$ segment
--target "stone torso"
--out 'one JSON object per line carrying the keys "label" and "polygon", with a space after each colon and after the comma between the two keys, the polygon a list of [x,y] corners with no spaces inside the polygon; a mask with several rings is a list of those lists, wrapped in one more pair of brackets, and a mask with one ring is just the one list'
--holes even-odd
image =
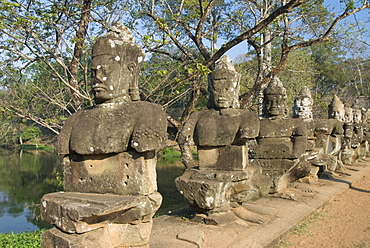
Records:
{"label": "stone torso", "polygon": [[79,111],[71,116],[66,123],[59,137],[56,148],[58,154],[66,154],[75,153],[83,155],[94,154],[98,154],[119,153],[132,148],[139,152],[159,149],[164,147],[166,138],[166,116],[163,110],[159,106],[145,102],[131,102],[127,103],[123,103],[113,107],[103,106],[94,107]]}
{"label": "stone torso", "polygon": [[197,146],[211,146],[211,147],[237,144],[241,142],[243,138],[252,138],[258,135],[258,120],[255,114],[245,110],[235,109],[229,109],[220,111],[210,110],[202,111],[195,126],[194,133],[194,141]]}

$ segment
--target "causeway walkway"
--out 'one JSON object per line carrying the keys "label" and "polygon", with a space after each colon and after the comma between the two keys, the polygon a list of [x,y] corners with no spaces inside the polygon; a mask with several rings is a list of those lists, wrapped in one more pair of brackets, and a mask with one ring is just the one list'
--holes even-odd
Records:
{"label": "causeway walkway", "polygon": [[253,223],[240,219],[232,221],[227,224],[220,226],[202,224],[189,220],[185,212],[175,215],[165,215],[155,218],[150,239],[150,248],[251,248],[274,247],[286,235],[317,210],[329,202],[336,196],[340,194],[363,176],[370,172],[370,157],[353,165],[346,167],[345,173],[335,175],[333,179],[320,179],[317,184],[296,183],[294,188],[280,195],[272,195],[247,204],[243,204],[244,208],[258,214],[266,221],[262,224]]}

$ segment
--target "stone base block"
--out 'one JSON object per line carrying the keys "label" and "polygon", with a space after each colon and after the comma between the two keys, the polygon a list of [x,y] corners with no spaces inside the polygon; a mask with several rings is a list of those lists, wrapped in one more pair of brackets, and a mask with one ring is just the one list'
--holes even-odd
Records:
{"label": "stone base block", "polygon": [[256,167],[256,168],[251,167],[241,171],[229,171],[207,170],[198,170],[192,169],[188,170],[180,177],[176,178],[175,182],[177,188],[191,204],[200,208],[203,209],[209,210],[217,208],[221,208],[230,204],[230,201],[243,202],[257,199],[264,196],[269,192],[271,185],[271,181],[267,176],[261,175],[261,168]]}
{"label": "stone base block", "polygon": [[254,166],[261,167],[262,169],[262,174],[269,176],[273,183],[272,187],[271,188],[270,193],[274,193],[277,192],[277,188],[279,184],[280,179],[282,176],[287,174],[289,170],[295,166],[299,161],[298,159],[250,159],[250,164]]}
{"label": "stone base block", "polygon": [[134,151],[130,151],[117,154],[84,155],[72,154],[64,159],[64,190],[72,192],[93,193],[99,193],[103,194],[108,193],[124,195],[147,195],[157,190],[156,177],[156,155],[154,151],[141,153]]}
{"label": "stone base block", "polygon": [[[350,165],[355,162],[354,161],[355,150],[351,148],[346,148],[341,151],[341,156],[340,158],[343,163],[343,164],[348,165]],[[331,170],[333,169],[329,167],[330,171]]]}
{"label": "stone base block", "polygon": [[106,226],[108,224],[138,224],[142,222],[149,222],[161,204],[162,198],[157,191],[148,196],[126,196],[106,194],[79,193],[75,192],[59,192],[44,195],[41,201],[41,216],[44,221],[55,225],[64,232],[71,233],[83,233]]}
{"label": "stone base block", "polygon": [[239,145],[241,146],[233,145],[226,145],[228,146],[214,147],[202,147],[198,146],[199,168],[201,169],[221,170],[226,171],[243,170],[247,167],[248,163],[248,149],[247,145]]}
{"label": "stone base block", "polygon": [[149,248],[148,244],[151,232],[152,225],[152,221],[147,223],[141,223],[137,225],[125,224],[110,224],[98,229],[81,234],[68,234],[56,228],[53,228],[42,233],[41,238],[41,248],[53,248],[57,247],[70,248],[90,248],[94,247],[117,248],[117,247],[124,248]]}

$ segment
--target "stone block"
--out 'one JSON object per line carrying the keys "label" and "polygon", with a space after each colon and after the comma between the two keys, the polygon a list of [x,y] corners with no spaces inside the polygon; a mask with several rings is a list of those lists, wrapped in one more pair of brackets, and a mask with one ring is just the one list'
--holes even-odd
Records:
{"label": "stone block", "polygon": [[263,168],[262,169],[262,174],[265,175],[269,176],[273,183],[270,193],[274,192],[278,184],[278,182],[283,175],[289,171],[289,169],[293,167],[298,161],[298,159],[250,159],[250,165]]}
{"label": "stone block", "polygon": [[258,144],[258,148],[257,146],[254,151],[255,153],[253,157],[253,158],[274,159],[286,159],[295,158],[293,147],[294,145],[292,141],[289,137],[280,137],[278,138],[262,138],[257,140]]}
{"label": "stone block", "polygon": [[260,174],[255,174],[251,180],[245,180],[237,181],[233,182],[230,189],[230,196],[231,194],[230,202],[248,202],[253,201],[266,196],[270,191],[272,184],[272,182],[268,176]]}
{"label": "stone block", "polygon": [[229,204],[230,200],[230,196],[227,194],[230,187],[231,182],[213,180],[207,179],[202,180],[196,179],[191,179],[191,171],[186,171],[182,176],[175,179],[175,183],[177,188],[192,205],[197,206],[202,209],[213,209],[218,207],[222,207]]}
{"label": "stone block", "polygon": [[247,167],[248,163],[248,149],[247,145],[239,145],[241,146],[233,145],[226,145],[228,146],[212,147],[202,147],[198,146],[199,168],[202,169],[227,170],[233,171],[236,170],[243,170]]}
{"label": "stone block", "polygon": [[151,232],[152,225],[152,221],[145,223],[141,223],[137,225],[125,224],[108,224],[101,228],[81,234],[68,234],[63,232],[56,228],[49,229],[41,234],[41,248],[53,248],[57,247],[70,248],[105,247],[110,248],[124,247],[137,248],[149,248],[148,244]]}
{"label": "stone block", "polygon": [[149,222],[160,206],[162,198],[160,194],[156,192],[148,196],[126,196],[106,194],[78,193],[74,192],[61,192],[57,193],[45,194],[41,200],[41,216],[44,221],[55,225],[64,232],[69,233],[83,233],[106,226],[108,224],[138,224],[142,222]]}
{"label": "stone block", "polygon": [[178,189],[191,204],[207,210],[224,207],[229,205],[231,201],[242,202],[254,200],[267,195],[270,189],[272,183],[269,177],[261,174],[261,167],[249,167],[242,171],[230,171],[208,170],[188,170],[180,177],[175,180],[176,186]]}
{"label": "stone block", "polygon": [[147,195],[157,190],[156,179],[156,157],[155,152],[138,153],[134,151],[132,151],[115,154],[84,155],[72,154],[64,159],[64,191],[88,193],[108,193],[126,195]]}
{"label": "stone block", "polygon": [[304,136],[308,134],[308,129],[307,131],[306,126],[303,119],[302,119],[296,118],[298,119],[279,119],[275,120],[271,119],[264,119],[260,120],[260,126],[261,124],[259,137],[269,138],[278,137],[283,137],[300,136]]}

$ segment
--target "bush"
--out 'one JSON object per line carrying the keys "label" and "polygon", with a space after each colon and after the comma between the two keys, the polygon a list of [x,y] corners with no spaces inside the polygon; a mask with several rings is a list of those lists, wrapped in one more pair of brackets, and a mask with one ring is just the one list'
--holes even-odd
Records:
{"label": "bush", "polygon": [[40,236],[42,232],[43,231],[35,231],[31,232],[27,232],[13,233],[15,232],[7,233],[0,233],[0,247],[9,248],[39,248],[41,244],[40,241]]}

